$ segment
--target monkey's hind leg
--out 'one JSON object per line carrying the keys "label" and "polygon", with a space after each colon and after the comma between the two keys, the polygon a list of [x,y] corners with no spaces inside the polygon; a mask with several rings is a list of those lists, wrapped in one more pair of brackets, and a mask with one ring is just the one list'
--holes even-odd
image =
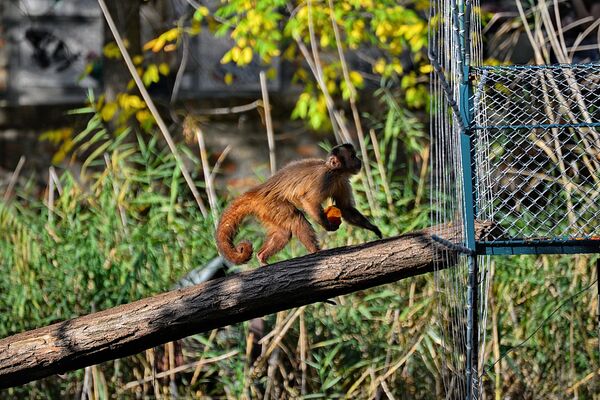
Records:
{"label": "monkey's hind leg", "polygon": [[319,243],[315,232],[312,226],[303,214],[299,211],[297,211],[294,216],[292,223],[292,232],[300,241],[310,253],[314,253],[319,251],[320,249]]}
{"label": "monkey's hind leg", "polygon": [[291,232],[285,229],[273,226],[268,228],[267,232],[267,236],[263,245],[256,255],[262,267],[267,264],[267,259],[283,249],[288,242],[291,238]]}

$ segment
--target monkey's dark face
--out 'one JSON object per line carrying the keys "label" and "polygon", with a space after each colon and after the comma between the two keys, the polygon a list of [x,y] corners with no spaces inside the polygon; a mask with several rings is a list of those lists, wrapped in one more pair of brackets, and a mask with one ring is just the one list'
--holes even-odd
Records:
{"label": "monkey's dark face", "polygon": [[346,172],[352,174],[357,174],[360,170],[362,166],[361,160],[357,156],[353,144],[343,144],[334,147],[331,151],[327,163],[332,169],[338,170],[341,172]]}

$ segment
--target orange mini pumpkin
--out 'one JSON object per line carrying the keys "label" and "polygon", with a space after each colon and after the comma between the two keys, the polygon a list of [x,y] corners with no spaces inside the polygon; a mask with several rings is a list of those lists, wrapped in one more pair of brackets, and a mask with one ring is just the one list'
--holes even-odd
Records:
{"label": "orange mini pumpkin", "polygon": [[332,206],[329,206],[324,210],[327,218],[330,223],[335,225],[339,227],[341,223],[341,210],[335,206],[331,205]]}

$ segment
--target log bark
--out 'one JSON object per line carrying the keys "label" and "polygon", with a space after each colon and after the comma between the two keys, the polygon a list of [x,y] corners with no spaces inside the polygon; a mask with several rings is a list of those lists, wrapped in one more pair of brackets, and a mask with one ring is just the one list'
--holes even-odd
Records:
{"label": "log bark", "polygon": [[[396,237],[360,245],[327,250],[223,278],[212,280],[193,287],[177,290],[48,326],[10,336],[0,340],[0,388],[15,386],[51,375],[134,354],[160,344],[253,318],[304,305],[433,271],[436,267],[449,267],[440,263],[443,246],[431,239],[432,233],[450,240],[454,239],[458,230],[451,226],[443,227],[438,226]],[[476,223],[477,236],[488,230],[489,223]]]}

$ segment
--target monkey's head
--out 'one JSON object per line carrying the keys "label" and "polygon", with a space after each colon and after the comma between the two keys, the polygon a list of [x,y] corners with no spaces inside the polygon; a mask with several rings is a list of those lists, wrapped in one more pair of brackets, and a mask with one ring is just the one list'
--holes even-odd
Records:
{"label": "monkey's head", "polygon": [[352,144],[346,143],[333,147],[328,156],[326,164],[330,169],[344,173],[357,174],[360,170],[362,166],[361,159],[357,158],[355,149]]}

